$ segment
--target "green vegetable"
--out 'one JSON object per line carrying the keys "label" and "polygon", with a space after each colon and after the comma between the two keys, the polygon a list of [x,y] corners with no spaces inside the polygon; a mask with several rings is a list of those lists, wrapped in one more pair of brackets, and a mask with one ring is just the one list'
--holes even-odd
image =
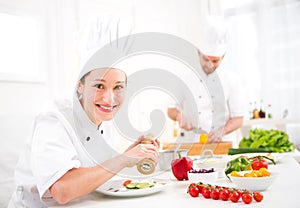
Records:
{"label": "green vegetable", "polygon": [[225,174],[227,175],[231,173],[233,171],[243,171],[248,170],[251,166],[251,162],[246,158],[242,156],[238,157],[228,162],[225,170]]}
{"label": "green vegetable", "polygon": [[133,182],[135,183],[130,183],[126,185],[126,188],[129,189],[137,189],[150,188],[154,186],[154,184],[152,183],[143,182],[139,183],[140,182]]}
{"label": "green vegetable", "polygon": [[229,148],[228,151],[228,155],[242,154],[245,153],[269,153],[273,151],[268,149],[262,148]]}
{"label": "green vegetable", "polygon": [[289,137],[288,136],[285,132],[277,130],[271,129],[272,130],[258,129],[254,129],[249,131],[249,137],[247,138],[245,137],[240,141],[239,146],[241,148],[264,148],[271,151],[280,153],[283,152],[289,152],[294,151],[295,147],[294,144],[289,141]]}

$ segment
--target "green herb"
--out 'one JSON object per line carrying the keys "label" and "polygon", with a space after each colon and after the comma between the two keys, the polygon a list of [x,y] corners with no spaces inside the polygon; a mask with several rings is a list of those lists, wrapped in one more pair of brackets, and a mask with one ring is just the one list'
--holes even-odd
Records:
{"label": "green herb", "polygon": [[249,131],[249,137],[247,138],[245,137],[240,141],[239,146],[241,148],[264,148],[270,150],[274,152],[282,153],[283,152],[289,152],[294,151],[295,147],[293,143],[289,141],[289,137],[287,133],[286,132],[272,129],[271,130],[259,129],[254,129]]}

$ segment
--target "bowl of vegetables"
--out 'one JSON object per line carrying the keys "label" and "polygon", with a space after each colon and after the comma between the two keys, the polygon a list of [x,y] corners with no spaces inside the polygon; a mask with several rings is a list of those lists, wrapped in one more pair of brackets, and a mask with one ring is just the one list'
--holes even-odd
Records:
{"label": "bowl of vegetables", "polygon": [[230,179],[236,187],[236,188],[249,190],[250,191],[263,191],[269,188],[273,183],[277,177],[279,173],[269,171],[269,170],[265,168],[262,168],[258,170],[242,171],[239,172],[235,171],[232,172],[228,175]]}
{"label": "bowl of vegetables", "polygon": [[210,168],[212,169],[192,169],[188,172],[188,176],[189,180],[196,183],[200,182],[207,183],[215,182],[218,178],[218,172],[213,169],[215,168]]}

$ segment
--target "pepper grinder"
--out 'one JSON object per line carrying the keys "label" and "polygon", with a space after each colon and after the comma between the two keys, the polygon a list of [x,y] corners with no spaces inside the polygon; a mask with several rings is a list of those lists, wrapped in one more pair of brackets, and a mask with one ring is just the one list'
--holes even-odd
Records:
{"label": "pepper grinder", "polygon": [[[148,175],[153,173],[155,169],[156,164],[155,163],[155,162],[148,158],[144,158],[146,159],[143,159],[139,162],[137,164],[137,170],[141,173],[145,175]],[[146,135],[144,139],[141,143],[142,144],[152,144],[153,136],[149,134],[147,135]]]}

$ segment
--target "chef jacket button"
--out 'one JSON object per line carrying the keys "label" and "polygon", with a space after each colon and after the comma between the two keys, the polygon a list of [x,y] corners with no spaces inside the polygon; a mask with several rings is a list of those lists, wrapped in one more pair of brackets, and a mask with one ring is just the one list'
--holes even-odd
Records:
{"label": "chef jacket button", "polygon": [[201,95],[197,97],[199,97],[201,100],[202,96]]}
{"label": "chef jacket button", "polygon": [[212,79],[212,82],[215,82],[215,79]]}
{"label": "chef jacket button", "polygon": [[214,110],[212,110],[212,113],[214,113]]}
{"label": "chef jacket button", "polygon": [[211,95],[211,98],[214,98],[214,95]]}
{"label": "chef jacket button", "polygon": [[88,137],[87,136],[86,141],[89,141],[90,139],[90,137]]}
{"label": "chef jacket button", "polygon": [[100,133],[103,134],[103,130],[101,130]]}
{"label": "chef jacket button", "polygon": [[199,116],[201,113],[202,112],[198,112]]}
{"label": "chef jacket button", "polygon": [[213,129],[216,127],[212,126],[212,130]]}

